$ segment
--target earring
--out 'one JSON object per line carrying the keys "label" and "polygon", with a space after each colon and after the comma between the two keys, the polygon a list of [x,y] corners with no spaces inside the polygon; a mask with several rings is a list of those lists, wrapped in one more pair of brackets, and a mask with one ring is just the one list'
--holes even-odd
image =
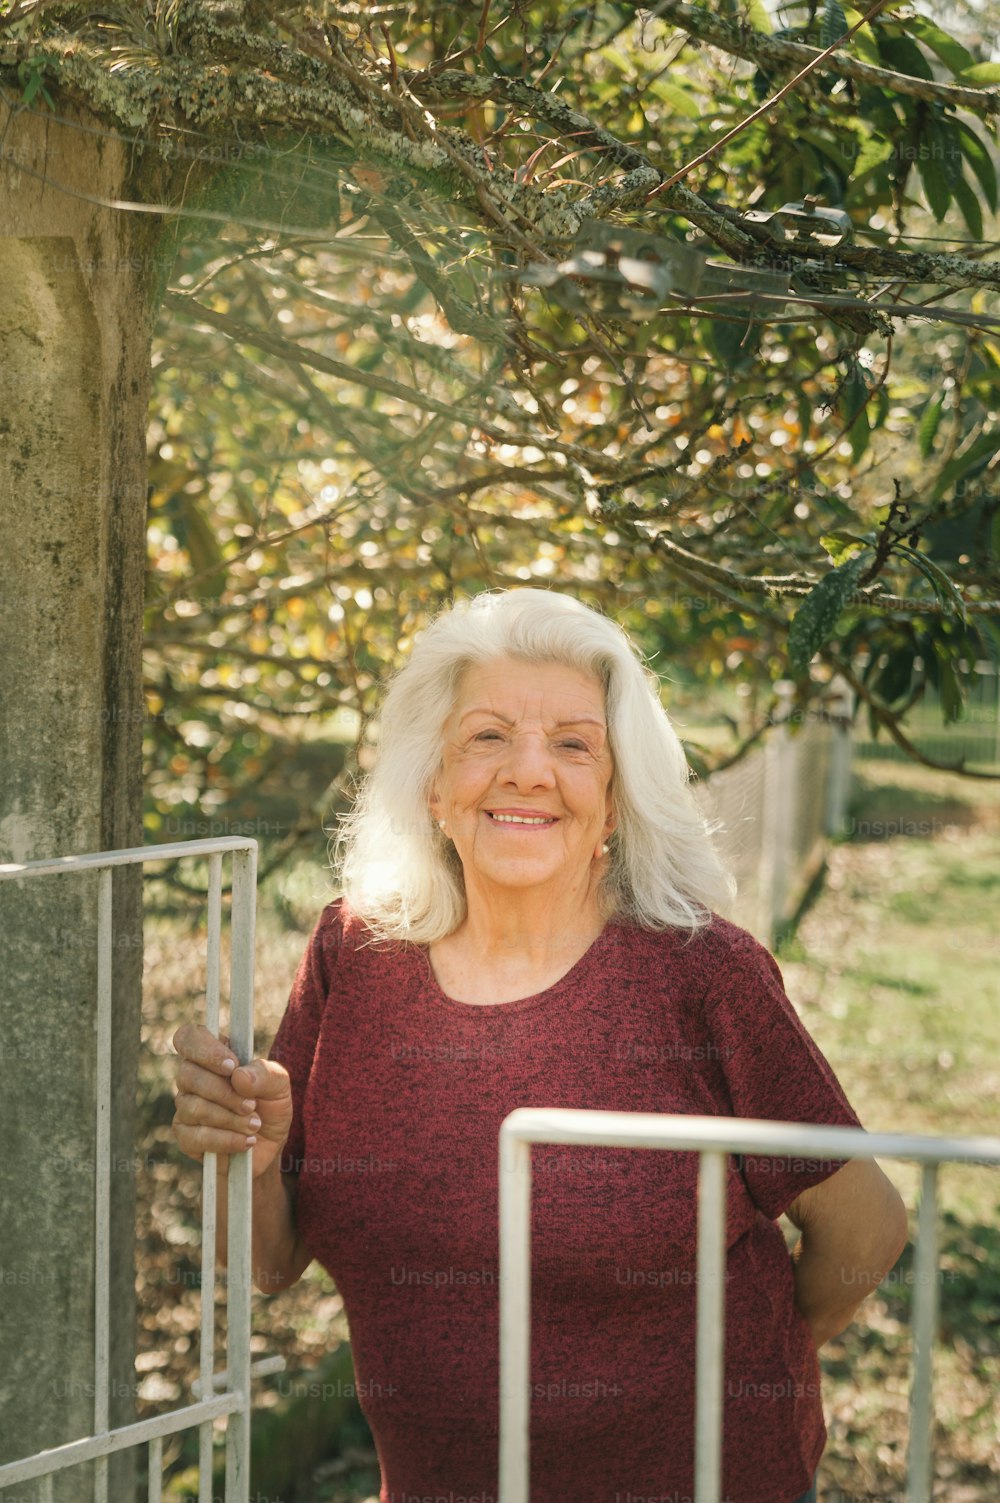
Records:
{"label": "earring", "polygon": [[442,818],[437,821],[438,825],[442,832],[446,832],[446,821]]}
{"label": "earring", "polygon": [[607,854],[609,850],[609,846],[606,842],[602,842],[599,848],[599,853],[602,857]]}

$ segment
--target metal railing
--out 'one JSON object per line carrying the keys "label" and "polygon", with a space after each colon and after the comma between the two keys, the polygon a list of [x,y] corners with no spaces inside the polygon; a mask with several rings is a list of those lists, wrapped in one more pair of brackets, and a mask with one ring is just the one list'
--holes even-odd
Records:
{"label": "metal railing", "polygon": [[937,1325],[937,1168],[943,1162],[1000,1166],[1000,1139],[987,1137],[949,1138],[923,1135],[868,1133],[864,1129],[706,1116],[522,1107],[505,1117],[499,1133],[499,1230],[500,1384],[499,1503],[529,1503],[529,1479],[531,1252],[530,1245],[531,1147],[533,1143],[695,1151],[699,1152],[696,1335],[695,1503],[718,1503],[721,1497],[722,1413],[727,1155],[749,1151],[767,1157],[806,1153],[831,1159],[883,1157],[915,1161],[923,1165],[915,1251],[914,1362],[910,1401],[907,1503],[931,1503],[932,1357]]}
{"label": "metal railing", "polygon": [[189,857],[208,857],[206,1027],[219,1033],[220,956],[223,854],[231,856],[229,1040],[240,1062],[253,1058],[253,995],[257,841],[248,838],[220,837],[0,866],[0,881],[34,878],[59,873],[98,872],[97,977],[96,1190],[96,1272],[94,1350],[94,1414],[92,1434],[0,1466],[0,1488],[46,1476],[82,1462],[94,1461],[94,1503],[108,1503],[108,1456],[133,1446],[148,1445],[148,1500],[157,1503],[162,1498],[163,1438],[197,1426],[199,1433],[199,1503],[212,1503],[213,1421],[226,1417],[225,1503],[246,1503],[249,1489],[250,1377],[283,1368],[282,1358],[250,1362],[251,1230],[251,1155],[234,1156],[228,1176],[228,1231],[225,1372],[215,1373],[216,1251],[216,1154],[206,1154],[203,1165],[199,1402],[109,1430],[110,1145],[112,982],[112,884],[114,868]]}

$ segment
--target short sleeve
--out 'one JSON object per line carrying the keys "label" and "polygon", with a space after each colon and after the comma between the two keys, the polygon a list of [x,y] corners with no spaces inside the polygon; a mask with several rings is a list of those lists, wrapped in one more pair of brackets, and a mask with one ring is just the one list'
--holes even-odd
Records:
{"label": "short sleeve", "polygon": [[267,1057],[283,1065],[289,1074],[293,1101],[293,1122],[280,1159],[281,1173],[299,1174],[305,1153],[304,1103],[321,1026],[340,940],[340,927],[337,905],[331,904],[324,911],[316,925],[298,967],[287,1005]]}
{"label": "short sleeve", "polygon": [[[763,945],[743,931],[725,957],[704,1001],[705,1017],[715,1043],[736,1117],[851,1127],[862,1126],[834,1072],[800,1020],[785,991],[779,966]],[[776,1220],[804,1190],[830,1177],[849,1160],[741,1155],[735,1157],[753,1200],[768,1217]]]}

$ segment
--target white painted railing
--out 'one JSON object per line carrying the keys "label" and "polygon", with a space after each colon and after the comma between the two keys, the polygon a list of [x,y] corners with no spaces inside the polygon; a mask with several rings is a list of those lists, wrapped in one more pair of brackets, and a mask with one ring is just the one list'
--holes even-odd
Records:
{"label": "white painted railing", "polygon": [[499,1503],[529,1503],[529,1480],[531,1253],[530,1247],[531,1147],[533,1143],[699,1151],[698,1186],[695,1469],[695,1503],[720,1503],[721,1481],[727,1155],[749,1152],[767,1157],[799,1154],[831,1159],[882,1157],[909,1160],[923,1164],[915,1254],[914,1365],[910,1398],[907,1503],[931,1503],[932,1357],[937,1325],[937,1168],[943,1162],[1000,1166],[1000,1139],[987,1137],[950,1138],[921,1135],[868,1133],[862,1129],[722,1117],[549,1108],[517,1108],[505,1118],[499,1134],[500,1328],[500,1404]]}
{"label": "white painted railing", "polygon": [[112,1430],[108,1428],[110,1247],[109,1242],[112,973],[112,869],[188,857],[209,858],[205,1026],[215,1034],[219,1029],[222,856],[231,854],[230,970],[229,1037],[236,1058],[245,1063],[253,1057],[253,996],[257,842],[251,838],[222,837],[0,866],[0,880],[20,880],[67,872],[99,871],[97,953],[96,1225],[94,1420],[91,1435],[0,1466],[0,1490],[91,1460],[95,1461],[94,1503],[107,1503],[109,1455],[133,1446],[148,1445],[148,1503],[158,1503],[162,1495],[162,1439],[197,1426],[199,1433],[199,1503],[212,1503],[212,1438],[215,1419],[227,1417],[225,1503],[248,1503],[251,1377],[283,1368],[280,1357],[250,1362],[251,1232],[251,1155],[233,1156],[228,1178],[227,1330],[225,1372],[215,1373],[216,1155],[206,1153],[203,1166],[200,1361],[197,1402]]}

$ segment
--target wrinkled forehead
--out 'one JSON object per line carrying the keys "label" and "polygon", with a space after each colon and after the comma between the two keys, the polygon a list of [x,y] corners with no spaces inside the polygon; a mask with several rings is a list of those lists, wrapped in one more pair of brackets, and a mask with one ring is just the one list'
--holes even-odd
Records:
{"label": "wrinkled forehead", "polygon": [[478,708],[497,713],[511,721],[525,716],[554,721],[564,721],[577,716],[588,718],[606,728],[606,699],[604,683],[598,674],[558,660],[540,660],[503,657],[463,665],[456,680],[450,720],[455,720]]}

